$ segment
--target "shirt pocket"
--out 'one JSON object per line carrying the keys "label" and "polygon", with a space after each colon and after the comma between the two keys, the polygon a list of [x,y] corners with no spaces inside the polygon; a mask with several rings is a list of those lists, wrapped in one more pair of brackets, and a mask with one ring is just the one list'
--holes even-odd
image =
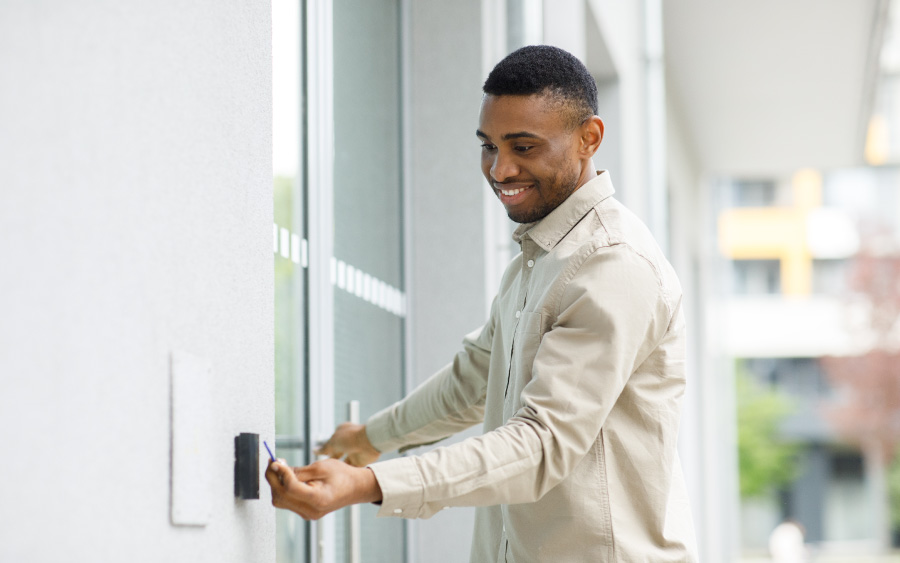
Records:
{"label": "shirt pocket", "polygon": [[506,420],[520,408],[520,395],[522,390],[532,378],[533,363],[542,337],[542,315],[538,313],[531,313],[523,312],[515,329],[510,365],[508,388],[505,402],[507,407]]}

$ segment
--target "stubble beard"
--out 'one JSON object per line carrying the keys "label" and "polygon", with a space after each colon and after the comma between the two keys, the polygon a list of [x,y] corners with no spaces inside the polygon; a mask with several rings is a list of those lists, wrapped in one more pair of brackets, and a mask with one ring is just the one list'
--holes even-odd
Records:
{"label": "stubble beard", "polygon": [[562,179],[559,175],[554,177],[551,186],[549,190],[543,190],[541,182],[535,181],[533,189],[537,190],[543,196],[551,195],[553,199],[542,199],[537,206],[531,209],[518,212],[507,208],[507,215],[512,221],[522,224],[531,223],[539,221],[548,215],[561,204],[576,190],[579,177],[579,174],[576,172]]}

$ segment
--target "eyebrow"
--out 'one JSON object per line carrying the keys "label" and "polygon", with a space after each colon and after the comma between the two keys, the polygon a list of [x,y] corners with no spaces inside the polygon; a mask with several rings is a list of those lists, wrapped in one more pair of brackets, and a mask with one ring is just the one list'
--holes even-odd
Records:
{"label": "eyebrow", "polygon": [[[508,140],[522,138],[541,139],[538,135],[525,131],[518,132],[514,132],[505,134],[501,137],[501,140]],[[480,130],[476,130],[476,136],[486,139],[489,139],[488,135]]]}

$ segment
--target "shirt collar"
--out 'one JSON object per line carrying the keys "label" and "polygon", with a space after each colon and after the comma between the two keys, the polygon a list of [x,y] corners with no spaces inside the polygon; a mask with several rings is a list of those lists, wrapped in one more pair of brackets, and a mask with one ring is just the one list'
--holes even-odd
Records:
{"label": "shirt collar", "polygon": [[597,176],[580,187],[544,218],[536,222],[521,224],[513,233],[513,240],[519,244],[524,237],[530,238],[543,249],[548,252],[565,237],[578,222],[592,209],[600,202],[615,193],[608,171],[597,171]]}

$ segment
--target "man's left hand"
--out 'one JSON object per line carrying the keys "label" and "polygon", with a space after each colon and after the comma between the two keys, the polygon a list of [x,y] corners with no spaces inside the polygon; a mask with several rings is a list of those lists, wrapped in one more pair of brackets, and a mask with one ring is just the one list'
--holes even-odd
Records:
{"label": "man's left hand", "polygon": [[290,467],[282,460],[269,463],[265,476],[272,490],[272,501],[274,506],[290,510],[308,520],[316,520],[333,511],[352,504],[381,501],[382,494],[374,473],[371,469],[354,467],[338,460],[325,459],[304,467]]}

